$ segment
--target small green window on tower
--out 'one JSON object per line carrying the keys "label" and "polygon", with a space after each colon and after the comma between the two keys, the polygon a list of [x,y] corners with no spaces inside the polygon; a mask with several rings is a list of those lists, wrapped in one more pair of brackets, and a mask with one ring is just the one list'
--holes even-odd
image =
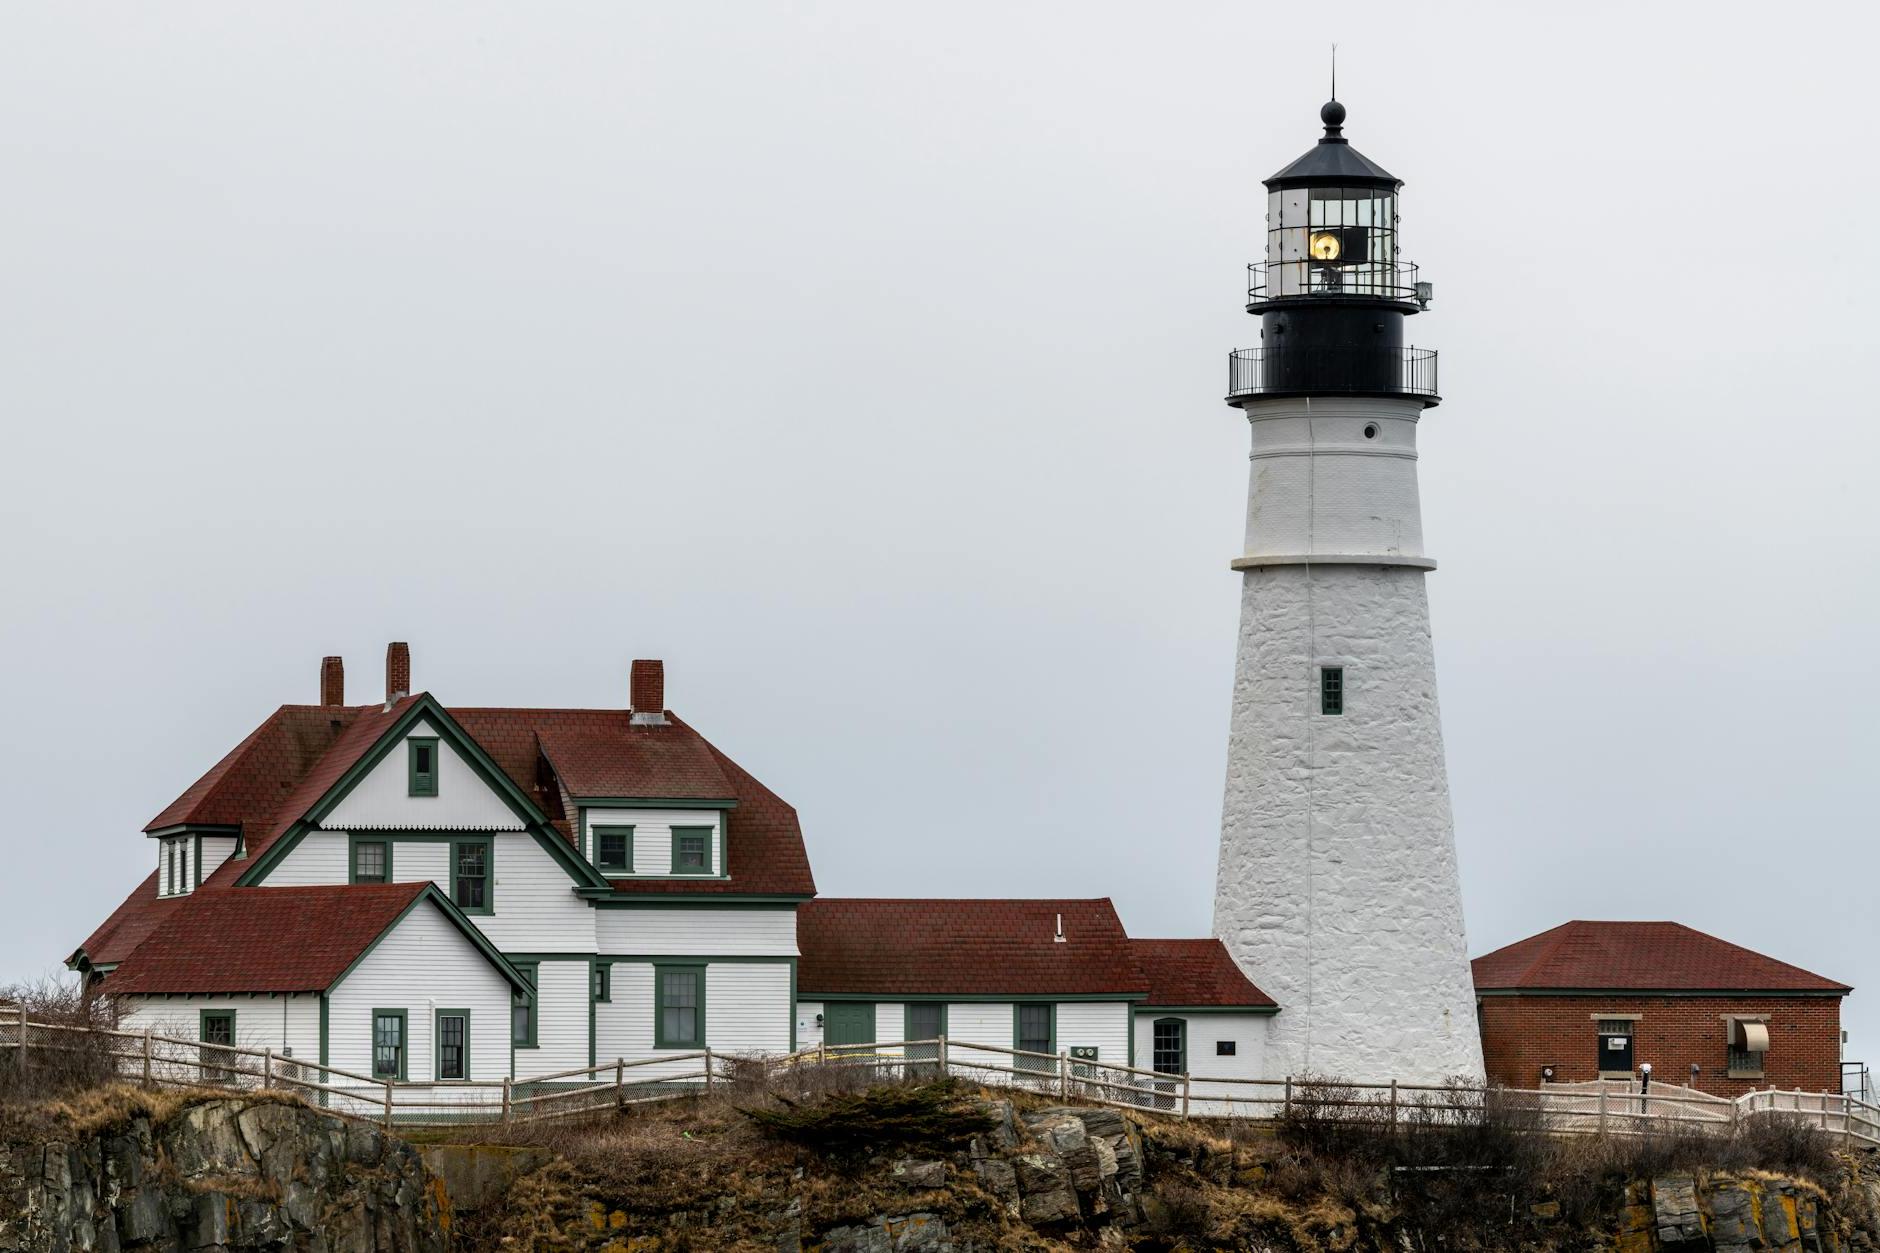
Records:
{"label": "small green window on tower", "polygon": [[1321,666],[1320,671],[1320,683],[1321,713],[1327,715],[1341,715],[1344,711],[1344,668],[1336,666]]}

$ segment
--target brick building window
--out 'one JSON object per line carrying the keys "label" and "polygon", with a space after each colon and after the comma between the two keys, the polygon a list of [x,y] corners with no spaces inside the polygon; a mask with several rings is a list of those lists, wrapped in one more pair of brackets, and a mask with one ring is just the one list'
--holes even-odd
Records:
{"label": "brick building window", "polygon": [[1728,1023],[1727,1052],[1726,1056],[1727,1074],[1732,1077],[1755,1078],[1762,1077],[1766,1053],[1769,1045],[1767,1022],[1745,1019],[1730,1019]]}

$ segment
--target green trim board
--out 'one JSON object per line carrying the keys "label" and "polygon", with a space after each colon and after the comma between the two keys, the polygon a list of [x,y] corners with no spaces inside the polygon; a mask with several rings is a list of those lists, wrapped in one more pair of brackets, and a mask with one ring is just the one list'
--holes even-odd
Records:
{"label": "green trim board", "polygon": [[1612,1000],[1654,998],[1842,998],[1850,992],[1852,988],[1814,990],[1708,989],[1481,989],[1477,988],[1477,997],[1516,997],[1521,996],[1603,998]]}
{"label": "green trim board", "polygon": [[[704,1047],[708,1038],[706,993],[707,967],[703,961],[669,961],[653,963],[654,1048],[696,1049]],[[685,974],[694,975],[694,1034],[689,1037],[667,1033],[665,1011],[666,976]]]}
{"label": "green trim board", "polygon": [[[348,833],[347,858],[348,884],[356,884],[361,882],[376,883],[394,883],[394,841],[390,836],[376,833],[356,833]],[[383,872],[380,878],[362,880],[358,875],[358,849],[363,844],[376,844],[383,847]]]}
{"label": "green trim board", "polygon": [[[401,1083],[407,1081],[410,1042],[408,1009],[403,1008],[374,1008],[371,1012],[370,1042],[371,1072],[376,1078],[390,1078]],[[378,1055],[379,1043],[378,1032],[380,1020],[394,1018],[399,1022],[397,1065],[395,1075],[383,1075],[378,1069]]]}
{"label": "green trim board", "polygon": [[699,799],[691,798],[629,797],[598,797],[578,796],[573,798],[580,809],[629,808],[689,809],[735,809],[739,803],[736,798]]}
{"label": "green trim board", "polygon": [[[533,994],[528,996],[514,996],[511,1012],[511,1048],[538,1048],[538,1011],[539,997]],[[532,989],[539,989],[540,962],[511,960],[511,964],[529,981]],[[515,1008],[522,1008],[525,1012],[523,1033],[519,1039],[515,1030]]]}
{"label": "green trim board", "polygon": [[[635,826],[628,824],[597,824],[591,828],[591,838],[594,866],[604,873],[610,870],[632,875],[634,866],[634,840]],[[609,858],[606,842],[617,838],[621,843],[621,850],[618,858]]]}
{"label": "green trim board", "polygon": [[192,889],[201,887],[202,879],[202,836],[196,833],[193,837],[193,849],[192,853],[193,867],[193,882]]}
{"label": "green trim board", "polygon": [[224,838],[233,837],[239,839],[242,833],[241,824],[178,823],[159,828],[146,829],[144,833],[148,838],[161,838],[185,835],[205,836]]}
{"label": "green trim board", "polygon": [[[474,837],[452,837],[449,841],[449,899],[468,915],[486,916],[494,914],[494,837],[485,835]],[[482,879],[482,904],[470,905],[463,904],[460,897],[469,890],[467,885],[460,890],[460,872],[464,849],[479,847],[483,850],[481,876],[469,876]]]}
{"label": "green trim board", "polygon": [[[807,895],[773,895],[730,892],[720,893],[642,892],[630,888],[618,889],[610,884],[602,889],[576,887],[575,894],[598,908],[760,908],[780,906],[795,907],[814,898]],[[649,877],[639,881],[666,881]],[[688,881],[702,877],[694,875],[685,877]],[[712,876],[721,880],[729,876]]]}
{"label": "green trim board", "polygon": [[[675,826],[670,827],[671,847],[670,875],[674,877],[719,877],[713,869],[713,828],[708,826]],[[683,850],[693,841],[699,842],[699,847],[695,850],[700,858],[700,865],[694,869],[685,869],[681,857],[691,855]]]}
{"label": "green trim board", "polygon": [[[471,1013],[470,1009],[448,1008],[439,1008],[434,1011],[433,1022],[433,1082],[469,1081],[472,1077],[471,1030]],[[461,1017],[463,1021],[461,1045],[461,1074],[446,1077],[443,1073],[442,1056],[443,1052],[442,1023],[446,1017]]]}
{"label": "green trim board", "polygon": [[1278,1006],[1195,1006],[1138,1004],[1132,1008],[1137,1016],[1152,1014],[1178,1014],[1186,1016],[1209,1015],[1246,1015],[1271,1016],[1280,1012]]}
{"label": "green trim board", "polygon": [[416,798],[436,798],[439,792],[439,779],[438,736],[407,736],[405,742],[407,753],[408,796]]}

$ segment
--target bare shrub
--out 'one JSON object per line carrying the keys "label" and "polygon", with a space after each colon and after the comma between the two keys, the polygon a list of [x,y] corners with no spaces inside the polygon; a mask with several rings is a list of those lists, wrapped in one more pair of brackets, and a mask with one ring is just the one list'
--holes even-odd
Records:
{"label": "bare shrub", "polygon": [[[116,1027],[114,1008],[108,999],[85,995],[81,986],[48,978],[0,989],[0,1041],[0,1078],[0,1101],[16,1103],[52,1100],[68,1093],[114,1081],[118,1076],[111,1038],[96,1033]],[[25,1049],[20,1049],[20,1011],[23,1006],[28,1026],[25,1030]]]}

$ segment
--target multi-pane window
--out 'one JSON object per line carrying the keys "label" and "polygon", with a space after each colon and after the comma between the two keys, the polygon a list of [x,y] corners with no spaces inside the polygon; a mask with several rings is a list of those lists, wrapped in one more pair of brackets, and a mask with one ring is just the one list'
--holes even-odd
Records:
{"label": "multi-pane window", "polygon": [[[1046,1003],[1021,1003],[1015,1006],[1015,1048],[1022,1053],[1037,1053],[1048,1054],[1053,1051],[1053,1005]],[[1019,1069],[1046,1069],[1049,1064],[1045,1059],[1030,1057],[1015,1058]]]}
{"label": "multi-pane window", "polygon": [[[514,994],[512,1002],[512,1043],[518,1047],[534,1047],[536,1043],[536,995],[526,995],[519,991]],[[529,985],[532,994],[539,986],[539,965],[532,962],[511,962],[513,966]]]}
{"label": "multi-pane window", "polygon": [[591,993],[593,1000],[597,1002],[607,1002],[611,1000],[611,962],[597,962],[593,967]]}
{"label": "multi-pane window", "polygon": [[1634,1022],[1626,1019],[1597,1020],[1598,1046],[1597,1071],[1604,1073],[1631,1072],[1634,1064]]}
{"label": "multi-pane window", "polygon": [[674,874],[706,874],[710,872],[710,843],[711,837],[709,828],[673,828],[673,864],[672,869]]}
{"label": "multi-pane window", "polygon": [[1727,1054],[1727,1073],[1738,1075],[1758,1075],[1763,1071],[1769,1040],[1767,1024],[1760,1020],[1734,1019],[1728,1021]]}
{"label": "multi-pane window", "polygon": [[597,867],[605,871],[630,872],[632,827],[597,827],[595,831],[595,851]]}
{"label": "multi-pane window", "polygon": [[474,912],[490,912],[489,877],[490,848],[486,841],[454,843],[451,887],[453,902],[464,910]]}
{"label": "multi-pane window", "polygon": [[1158,1073],[1179,1075],[1185,1072],[1185,1022],[1180,1019],[1160,1019],[1153,1022],[1152,1049],[1152,1068]]}
{"label": "multi-pane window", "polygon": [[414,737],[407,740],[408,752],[409,795],[416,797],[433,797],[438,795],[438,744],[436,739]]}
{"label": "multi-pane window", "polygon": [[455,1011],[439,1011],[436,1020],[437,1052],[437,1079],[442,1080],[467,1080],[468,1014]]}
{"label": "multi-pane window", "polygon": [[382,841],[361,841],[354,845],[353,881],[357,883],[383,883],[388,881],[388,865],[387,844]]}
{"label": "multi-pane window", "polygon": [[405,1011],[375,1010],[373,1016],[373,1073],[375,1077],[403,1080],[406,1076],[406,1048],[407,1016]]}
{"label": "multi-pane window", "polygon": [[222,1081],[232,1077],[233,1054],[227,1050],[235,1045],[236,1014],[232,1011],[203,1011],[200,1015],[200,1030],[199,1037],[202,1042],[199,1058],[203,1079],[210,1081]]}
{"label": "multi-pane window", "polygon": [[657,1005],[657,1047],[699,1048],[704,1044],[703,1003],[704,969],[699,967],[662,967],[656,968]]}
{"label": "multi-pane window", "polygon": [[1344,711],[1344,668],[1337,666],[1322,666],[1320,670],[1320,693],[1321,713],[1327,715],[1342,715]]}

